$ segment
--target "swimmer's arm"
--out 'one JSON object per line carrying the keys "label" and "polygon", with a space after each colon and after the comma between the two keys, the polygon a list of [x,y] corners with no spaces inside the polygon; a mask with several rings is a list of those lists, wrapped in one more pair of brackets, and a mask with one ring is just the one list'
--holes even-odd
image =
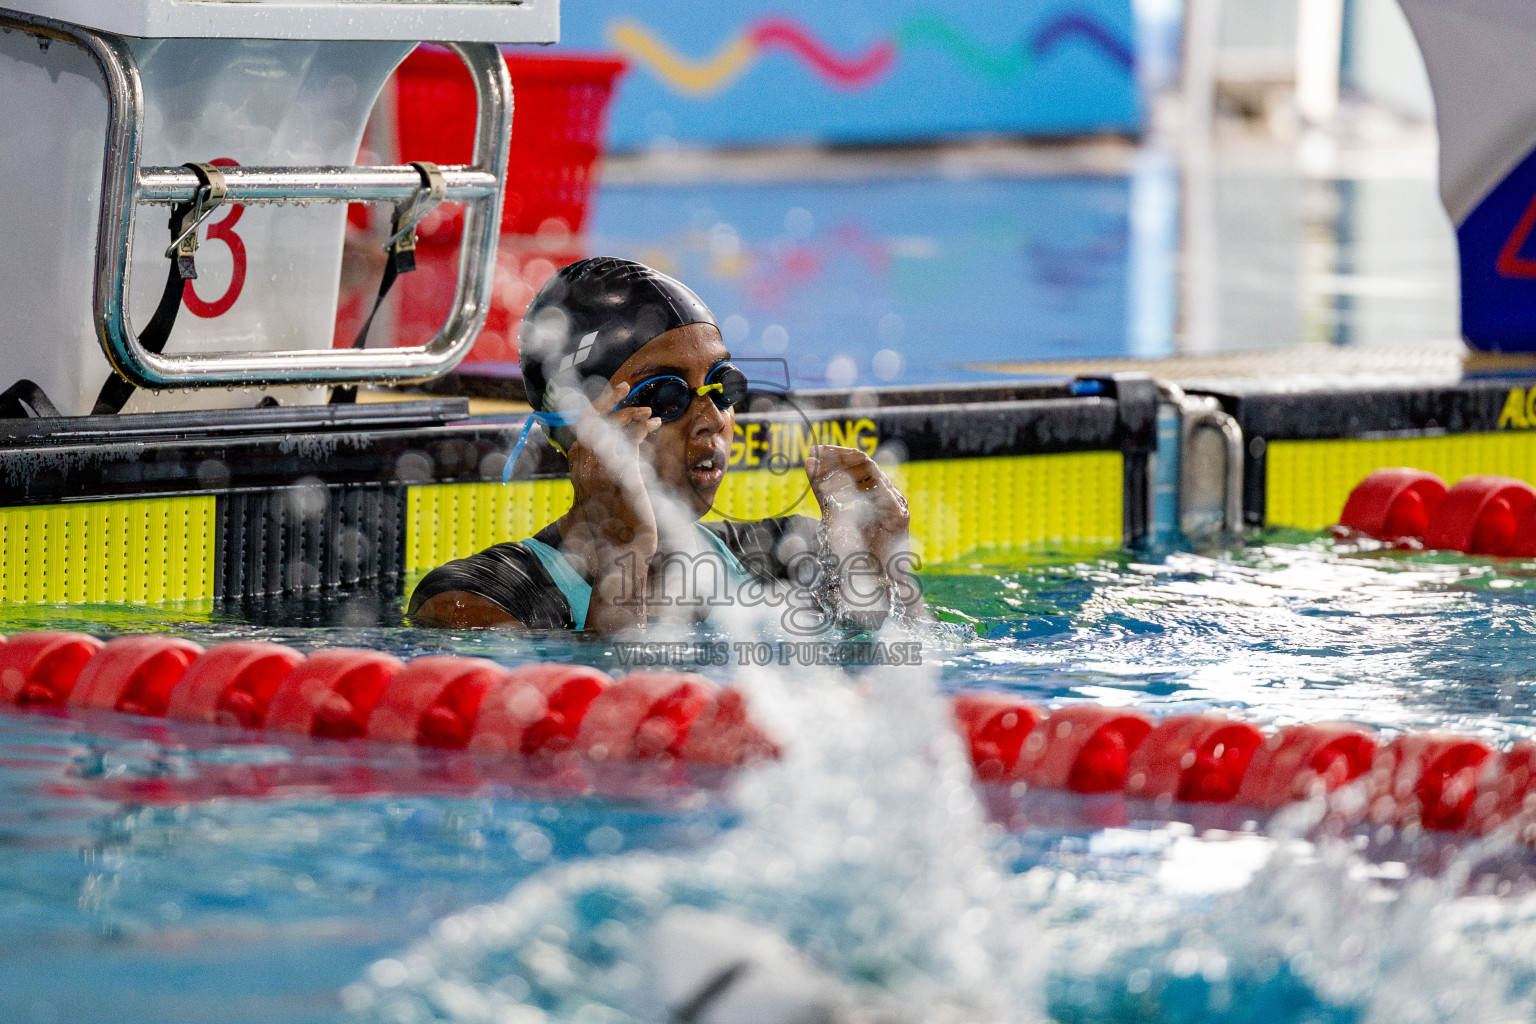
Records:
{"label": "swimmer's arm", "polygon": [[612,636],[645,622],[644,596],[648,589],[649,559],[655,548],[648,553],[643,549],[614,550],[610,548],[601,550],[600,555],[602,559],[592,583],[593,588],[584,631],[598,637]]}
{"label": "swimmer's arm", "polygon": [[644,623],[646,617],[643,595],[647,592],[649,560],[657,550],[657,527],[641,469],[640,444],[663,425],[648,407],[618,407],[630,391],[627,383],[607,386],[576,424],[577,437],[568,454],[573,492],[573,508],[561,521],[563,549],[593,569],[592,594],[584,630],[592,634],[607,637]]}
{"label": "swimmer's arm", "polygon": [[416,625],[434,628],[523,628],[523,623],[492,601],[482,596],[463,591],[444,591],[433,596],[422,603],[411,616]]}

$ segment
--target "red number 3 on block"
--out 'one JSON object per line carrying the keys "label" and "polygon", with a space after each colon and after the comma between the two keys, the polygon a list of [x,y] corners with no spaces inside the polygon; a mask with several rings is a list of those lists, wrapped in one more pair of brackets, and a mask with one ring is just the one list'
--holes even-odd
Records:
{"label": "red number 3 on block", "polygon": [[[230,249],[233,265],[232,276],[228,287],[223,295],[212,301],[205,301],[196,294],[195,282],[187,282],[183,295],[184,303],[189,312],[201,318],[217,318],[230,310],[240,296],[246,279],[248,259],[244,241],[233,231],[245,212],[243,204],[229,204],[228,211],[221,219],[208,223],[206,238],[210,241],[221,241]],[[226,157],[210,161],[215,166],[231,167],[239,166],[238,162]]]}

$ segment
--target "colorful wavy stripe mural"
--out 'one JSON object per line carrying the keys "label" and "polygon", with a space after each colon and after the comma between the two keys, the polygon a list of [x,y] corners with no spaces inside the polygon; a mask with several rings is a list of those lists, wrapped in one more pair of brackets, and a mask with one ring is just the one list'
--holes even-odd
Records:
{"label": "colorful wavy stripe mural", "polygon": [[878,41],[852,58],[833,51],[793,18],[767,17],[758,20],[707,57],[695,60],[679,54],[645,24],[632,19],[614,19],[607,27],[608,42],[636,64],[644,67],[676,92],[697,97],[711,96],[728,88],[770,50],[779,49],[796,57],[829,85],[846,90],[866,89],[888,74],[903,53],[924,47],[939,49],[973,75],[1000,85],[1019,78],[1063,43],[1076,38],[1095,47],[1128,74],[1134,69],[1134,54],[1130,46],[1096,20],[1081,13],[1065,13],[1046,22],[1002,52],[989,51],[952,23],[933,15],[916,15],[902,24],[891,39]]}

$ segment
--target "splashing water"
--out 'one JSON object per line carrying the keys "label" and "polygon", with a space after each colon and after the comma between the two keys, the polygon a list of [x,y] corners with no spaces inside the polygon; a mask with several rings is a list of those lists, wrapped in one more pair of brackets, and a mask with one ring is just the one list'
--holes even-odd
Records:
{"label": "splashing water", "polygon": [[738,795],[745,821],[714,847],[689,856],[623,855],[544,873],[519,887],[507,901],[447,919],[392,967],[372,969],[369,986],[348,991],[355,1006],[377,1020],[516,1020],[512,1007],[536,1007],[551,1020],[669,1020],[646,968],[646,940],[667,913],[688,907],[773,930],[843,983],[845,998],[861,1011],[909,1021],[1039,1019],[1044,1009],[1028,1002],[1041,989],[1027,963],[1003,969],[998,957],[1016,960],[1038,946],[1026,919],[993,916],[1008,883],[991,852],[967,762],[930,672],[908,668],[857,683],[833,673],[761,673],[745,681],[760,712],[791,739],[788,757],[743,779]]}
{"label": "splashing water", "polygon": [[[1155,824],[1036,837],[1033,848],[984,821],[933,665],[852,676],[840,672],[759,670],[742,680],[760,714],[787,741],[784,761],[746,775],[736,793],[742,824],[703,849],[681,854],[620,854],[547,870],[521,884],[504,900],[445,918],[426,939],[375,965],[343,998],[361,1020],[492,1022],[731,1020],[1087,1021],[1515,1021],[1536,1018],[1536,889],[1524,873],[1476,883],[1483,864],[1512,852],[1498,837],[1461,849],[1442,843],[1440,870],[1424,875],[1358,840],[1306,839],[1324,807],[1297,807],[1258,832],[1196,834],[1189,826]],[[1260,674],[1266,658],[1329,660],[1317,635],[1296,637],[1288,654],[1254,640],[1292,630],[1298,617],[1375,657],[1470,602],[1465,567],[1362,565],[1335,556],[1270,550],[1246,565],[1179,555],[1161,566],[1102,572],[1071,628],[1081,662],[1095,664],[1108,641],[1135,644],[1114,618],[1181,620],[1198,603],[1209,651],[1181,649],[1165,668],[1199,680],[1203,663],[1255,643]],[[758,969],[835,989],[815,1011],[760,984],[758,1016],[733,1016],[728,994],[692,1007],[668,988],[669,956],[703,956],[688,990],[708,994],[710,981],[749,986],[729,973],[736,952]],[[960,658],[1060,663],[1060,652],[971,642]],[[1385,625],[1367,637],[1315,611],[1328,603],[1339,618],[1380,617]],[[954,650],[957,633],[940,624],[925,636],[931,653]],[[1230,620],[1212,624],[1212,604],[1236,609]],[[1350,672],[1333,657],[1329,671],[1342,681]],[[782,944],[782,953],[765,952],[765,934]],[[1122,664],[1150,652],[1112,654]]]}

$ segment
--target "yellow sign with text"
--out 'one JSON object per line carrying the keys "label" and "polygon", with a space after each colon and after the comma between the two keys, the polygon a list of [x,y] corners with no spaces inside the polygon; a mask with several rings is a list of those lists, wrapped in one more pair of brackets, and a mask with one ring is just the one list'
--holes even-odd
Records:
{"label": "yellow sign with text", "polygon": [[1498,429],[1516,428],[1521,429],[1536,428],[1536,386],[1528,390],[1516,387],[1510,389],[1497,424]]}
{"label": "yellow sign with text", "polygon": [[730,456],[731,467],[784,469],[803,464],[810,447],[823,444],[855,448],[873,456],[879,445],[878,428],[870,418],[816,421],[816,423],[789,423],[779,422],[736,424]]}

